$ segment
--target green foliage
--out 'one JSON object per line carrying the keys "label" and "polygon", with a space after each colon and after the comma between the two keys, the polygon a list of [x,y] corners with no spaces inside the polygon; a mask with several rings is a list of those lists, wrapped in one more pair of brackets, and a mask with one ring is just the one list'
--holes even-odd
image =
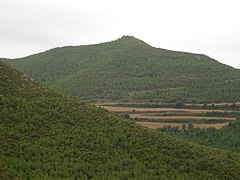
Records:
{"label": "green foliage", "polygon": [[[240,71],[231,67],[222,64],[204,55],[170,51],[162,49],[154,48],[133,37],[125,36],[120,39],[111,42],[95,45],[57,48],[41,53],[23,58],[7,61],[35,79],[57,89],[72,95],[91,100],[101,99],[116,100],[139,101],[161,101],[174,102],[178,101],[195,102],[201,102],[205,101],[212,102],[217,102],[240,101],[240,96],[239,92],[240,86],[239,75],[240,77]],[[184,105],[179,103],[177,105]]]}
{"label": "green foliage", "polygon": [[36,98],[43,97],[48,97],[54,95],[56,96],[57,94],[56,92],[50,89],[45,87],[34,81],[33,80],[33,79],[18,71],[12,66],[7,65],[1,62],[1,59],[0,61],[0,95],[3,96],[3,95],[8,96],[18,96],[26,98],[33,98],[38,97]]}
{"label": "green foliage", "polygon": [[[47,89],[29,80],[22,80],[22,74],[0,62],[0,83],[5,85],[0,87],[0,178],[5,179],[122,179],[192,179],[196,178],[207,179],[237,179],[240,175],[240,155],[225,151],[204,147],[174,138],[164,133],[147,129],[125,119],[114,115],[106,110],[81,102],[77,99],[61,95],[52,90]],[[33,93],[34,87],[38,88]]]}
{"label": "green foliage", "polygon": [[192,141],[203,145],[215,147],[219,148],[233,151],[238,152],[240,152],[240,122],[235,122],[229,123],[229,125],[224,127],[220,129],[210,128],[204,129],[196,128],[192,128],[191,124],[188,125],[188,128],[182,129],[167,127],[161,128],[160,131],[170,133],[168,134],[173,135],[178,137],[182,137]]}
{"label": "green foliage", "polygon": [[[182,102],[177,101],[177,102],[168,103],[150,102],[144,103],[140,102],[138,103],[136,102],[132,103],[116,102],[116,104],[104,104],[104,102],[103,101],[104,106],[122,107],[126,107],[145,108],[172,108],[191,109],[200,109],[217,110],[236,111],[240,110],[240,104],[232,103],[226,103],[214,104],[210,104],[210,105],[205,103],[203,104],[194,103],[192,104],[185,104]],[[227,116],[231,114],[227,112],[220,113],[216,112],[215,112],[213,112],[212,115],[221,116]],[[236,114],[236,112],[231,112],[234,113],[230,115]],[[207,115],[207,114],[208,113],[204,114]],[[209,115],[211,114],[210,112]]]}

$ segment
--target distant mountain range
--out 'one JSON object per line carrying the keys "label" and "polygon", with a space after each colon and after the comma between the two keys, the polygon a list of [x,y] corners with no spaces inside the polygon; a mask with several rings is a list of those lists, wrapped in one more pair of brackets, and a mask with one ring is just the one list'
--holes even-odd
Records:
{"label": "distant mountain range", "polygon": [[118,179],[234,179],[240,178],[240,158],[239,154],[198,145],[184,140],[175,138],[163,133],[142,127],[119,116],[114,115],[106,110],[81,102],[79,99],[63,95],[41,85],[22,73],[0,61],[0,179]]}
{"label": "distant mountain range", "polygon": [[11,64],[34,79],[68,94],[89,100],[112,100],[153,102],[174,102],[178,101],[189,102],[231,102],[240,101],[240,71],[229,66],[223,64],[205,55],[172,51],[153,47],[140,40],[130,36],[125,36],[114,41],[94,45],[76,46],[62,47],[49,50],[41,53],[18,59],[9,59],[5,61]]}

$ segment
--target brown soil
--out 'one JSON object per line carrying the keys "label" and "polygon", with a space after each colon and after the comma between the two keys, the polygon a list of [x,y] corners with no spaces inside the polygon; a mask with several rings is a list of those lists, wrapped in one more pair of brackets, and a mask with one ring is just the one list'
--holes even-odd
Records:
{"label": "brown soil", "polygon": [[[177,127],[181,129],[183,125],[182,123],[166,123],[150,122],[137,122],[137,124],[139,124],[143,126],[145,126],[149,128],[155,129],[160,128],[165,126],[169,126],[168,125],[173,127]],[[193,124],[193,127],[196,128],[206,128],[213,127],[218,129],[223,127],[229,124],[227,123],[217,123],[215,124]]]}
{"label": "brown soil", "polygon": [[228,117],[216,117],[200,116],[158,116],[139,114],[130,114],[130,117],[133,118],[148,119],[155,119],[153,120],[160,119],[207,119],[214,120],[218,119],[225,120],[230,120],[228,121],[236,120],[236,118]]}

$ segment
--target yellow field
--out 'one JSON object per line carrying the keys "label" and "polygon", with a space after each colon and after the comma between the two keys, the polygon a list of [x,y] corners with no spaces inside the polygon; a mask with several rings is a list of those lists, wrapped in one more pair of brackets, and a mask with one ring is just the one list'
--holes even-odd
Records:
{"label": "yellow field", "polygon": [[[180,120],[188,119],[197,120],[222,120],[233,121],[237,119],[234,117],[222,117],[206,116],[202,116],[203,113],[214,112],[218,113],[231,112],[235,112],[231,110],[220,110],[194,109],[172,108],[145,108],[131,107],[127,107],[115,106],[120,103],[118,102],[107,102],[103,103],[97,103],[95,104],[96,106],[104,108],[112,112],[121,113],[128,113],[132,119],[138,118],[139,119],[147,119],[150,121],[148,122],[137,122],[137,123],[147,127],[156,129],[167,125],[172,125],[170,126],[182,128],[183,124]],[[204,128],[214,127],[215,128],[221,128],[227,125],[229,123],[223,122],[225,123],[217,123],[205,124],[200,123],[198,125],[196,120],[194,124],[193,122],[193,127]],[[150,122],[152,121],[157,120],[162,120],[164,119],[169,119],[173,120],[173,123]],[[134,105],[134,103],[121,103],[123,104],[132,105],[130,104]],[[174,122],[175,118],[179,122]],[[221,105],[221,103],[217,104],[215,105]],[[140,104],[145,104],[143,103],[137,103]],[[173,115],[171,115],[167,114],[169,113]],[[163,114],[165,115],[160,115],[158,114]]]}
{"label": "yellow field", "polygon": [[[150,122],[138,122],[136,123],[146,127],[154,129],[160,128],[166,126],[168,126],[177,127],[181,129],[183,127],[183,123],[166,123]],[[213,127],[218,129],[223,127],[229,124],[227,123],[216,123],[214,124],[193,124],[193,127],[196,128],[206,128]]]}
{"label": "yellow field", "polygon": [[130,114],[130,117],[133,118],[148,119],[155,119],[153,120],[160,119],[200,119],[198,120],[202,119],[217,120],[215,119],[224,120],[228,120],[233,121],[231,120],[236,120],[236,118],[230,117],[216,117],[200,116],[155,116],[151,115],[147,114],[149,115],[139,114]]}

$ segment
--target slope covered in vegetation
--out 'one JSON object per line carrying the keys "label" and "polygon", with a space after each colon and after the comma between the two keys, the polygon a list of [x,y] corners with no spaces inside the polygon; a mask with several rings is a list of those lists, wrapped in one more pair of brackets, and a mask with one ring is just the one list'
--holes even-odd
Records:
{"label": "slope covered in vegetation", "polygon": [[0,60],[0,95],[2,96],[17,97],[22,97],[31,99],[32,98],[36,98],[52,96],[56,96],[57,94],[55,91],[45,87],[36,82],[25,74],[18,71],[11,65],[11,66],[5,64]]}
{"label": "slope covered in vegetation", "polygon": [[164,133],[147,129],[139,126],[120,117],[116,116],[105,110],[80,102],[76,99],[65,96],[43,87],[4,63],[0,62],[0,157],[0,179],[31,179],[35,178],[44,179],[62,179],[66,178],[75,179],[79,178],[84,179],[110,178],[121,179],[133,178],[140,179],[159,178],[163,179],[176,178],[210,178],[235,179],[240,176],[240,156],[237,154],[232,154],[228,152],[196,145],[176,139]]}
{"label": "slope covered in vegetation", "polygon": [[188,125],[189,128],[181,129],[169,127],[165,127],[159,129],[161,130],[159,131],[166,132],[169,134],[177,137],[181,137],[191,141],[196,142],[203,145],[210,146],[229,150],[240,153],[240,123],[238,119],[237,121],[230,123],[226,126],[220,129],[211,128],[203,129],[196,128],[192,128],[192,124]]}
{"label": "slope covered in vegetation", "polygon": [[240,176],[240,159],[239,155],[219,150],[215,150],[182,141],[162,133],[143,128],[114,115],[105,110],[80,102],[76,99],[61,95],[51,90],[44,88],[27,77],[15,70],[11,67],[0,62],[0,142],[1,146],[0,151],[0,179],[26,179],[38,178],[43,179],[52,178],[56,179],[71,178],[80,178],[84,179],[95,178],[119,178],[123,179],[130,178],[142,179],[157,178],[192,178],[196,177],[209,178],[236,178]]}
{"label": "slope covered in vegetation", "polygon": [[239,91],[240,85],[240,70],[222,64],[204,55],[170,51],[152,47],[142,41],[130,36],[125,36],[117,40],[110,42],[94,45],[56,48],[45,52],[22,58],[7,61],[36,80],[42,82],[69,94],[83,98],[92,100],[101,99],[116,100],[139,101],[175,101],[179,100],[186,101],[208,101],[212,102],[225,101],[240,101]]}

